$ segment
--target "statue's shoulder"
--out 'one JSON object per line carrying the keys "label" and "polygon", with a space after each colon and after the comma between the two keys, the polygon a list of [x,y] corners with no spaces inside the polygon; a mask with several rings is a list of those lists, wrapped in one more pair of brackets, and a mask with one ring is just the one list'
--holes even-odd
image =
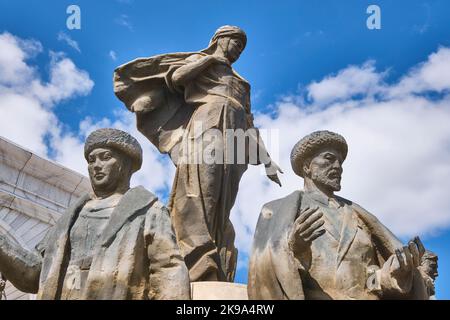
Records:
{"label": "statue's shoulder", "polygon": [[167,208],[164,203],[160,201],[156,195],[142,186],[139,186],[131,189],[135,195],[135,199],[138,198],[144,200],[147,204],[147,215],[155,218],[162,217],[163,219],[170,218],[169,210]]}
{"label": "statue's shoulder", "polygon": [[288,228],[295,220],[301,200],[302,195],[302,191],[296,191],[282,198],[274,200],[265,204],[262,209],[258,221],[255,232],[254,241],[254,249],[262,249],[269,243],[276,245],[281,244],[280,240],[286,233]]}
{"label": "statue's shoulder", "polygon": [[375,216],[369,212],[360,205],[352,201],[342,197],[338,196],[336,196],[336,199],[341,202],[351,207],[358,212],[361,213],[368,215],[369,215],[375,218]]}
{"label": "statue's shoulder", "polygon": [[284,197],[277,199],[274,200],[264,204],[263,208],[272,209],[276,210],[277,209],[286,204],[296,203],[300,200],[301,202],[301,198],[303,194],[303,192],[297,190]]}
{"label": "statue's shoulder", "polygon": [[304,192],[296,190],[290,194],[282,198],[277,199],[267,203],[263,205],[261,212],[261,218],[267,218],[265,219],[271,218],[275,216],[281,215],[285,215],[286,211],[291,211],[299,207],[301,203],[301,199]]}
{"label": "statue's shoulder", "polygon": [[335,196],[338,201],[347,205],[361,208],[363,207],[361,207],[357,204],[352,201],[345,198],[339,196]]}

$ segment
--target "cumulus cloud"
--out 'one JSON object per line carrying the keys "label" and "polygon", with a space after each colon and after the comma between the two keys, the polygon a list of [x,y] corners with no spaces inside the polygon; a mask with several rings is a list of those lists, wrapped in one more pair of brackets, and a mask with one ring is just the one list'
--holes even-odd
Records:
{"label": "cumulus cloud", "polygon": [[[344,168],[341,196],[360,204],[374,214],[395,233],[402,237],[410,237],[417,234],[425,237],[434,235],[450,226],[450,145],[450,49],[442,48],[431,54],[425,62],[418,64],[397,81],[390,84],[385,83],[386,71],[377,71],[373,61],[357,66],[351,66],[307,86],[307,91],[299,96],[285,97],[275,105],[276,117],[260,114],[254,120],[261,129],[278,130],[280,144],[271,146],[280,156],[280,164],[285,173],[281,178],[284,187],[280,188],[266,180],[262,168],[250,168],[244,176],[232,216],[237,233],[237,244],[241,253],[249,253],[259,212],[264,203],[284,196],[303,187],[303,180],[295,175],[291,169],[289,157],[293,145],[302,137],[316,130],[326,129],[343,134],[349,145],[349,152]],[[432,96],[429,92],[440,94]]]}
{"label": "cumulus cloud", "polygon": [[42,45],[38,42],[34,40],[24,40],[15,37],[9,33],[5,32],[0,35],[0,42],[2,50],[0,50],[0,85],[19,85],[29,80],[34,74],[35,70],[26,64],[25,59],[34,56],[42,51]]}
{"label": "cumulus cloud", "polygon": [[54,134],[61,134],[61,124],[52,110],[56,104],[64,100],[89,94],[94,85],[87,72],[77,68],[71,60],[61,53],[50,52],[49,81],[43,82],[36,66],[29,63],[30,59],[43,51],[42,45],[37,40],[25,40],[6,32],[0,35],[0,75],[0,107],[1,111],[0,124],[0,135],[9,139],[43,156],[48,156],[49,152],[47,141],[57,138]]}
{"label": "cumulus cloud", "polygon": [[337,75],[331,75],[326,77],[319,82],[313,82],[307,87],[308,97],[311,100],[316,104],[321,105],[336,101],[342,101],[361,94],[370,95],[375,93],[379,87],[386,73],[380,73],[375,70],[375,61],[369,61],[361,66],[350,66],[343,70],[339,71]]}
{"label": "cumulus cloud", "polygon": [[113,127],[129,132],[139,140],[143,148],[145,162],[141,170],[133,176],[132,185],[143,185],[149,189],[159,193],[162,198],[166,198],[174,176],[175,168],[168,158],[161,155],[136,128],[134,115],[122,109],[116,110],[114,119],[103,119],[97,120],[87,117],[81,121],[77,132],[68,132],[56,116],[53,109],[62,101],[88,95],[95,84],[90,78],[88,72],[79,69],[71,60],[61,53],[50,52],[49,74],[47,82],[42,81],[37,67],[28,61],[43,50],[42,45],[37,40],[25,40],[8,33],[2,33],[0,37],[0,98],[0,135],[42,156],[51,158],[59,163],[87,176],[87,168],[83,153],[84,141],[87,135],[96,129],[104,127]]}
{"label": "cumulus cloud", "polygon": [[[344,164],[343,187],[340,195],[358,203],[374,214],[395,233],[402,237],[409,237],[413,235],[432,236],[450,225],[450,126],[450,49],[442,47],[393,83],[387,83],[388,70],[376,70],[375,62],[371,61],[359,66],[353,65],[307,85],[303,93],[295,96],[287,96],[274,104],[276,115],[256,114],[255,121],[258,127],[269,132],[266,144],[285,172],[281,179],[284,187],[280,188],[265,177],[263,167],[250,167],[243,179],[231,217],[236,229],[236,242],[241,254],[238,266],[245,267],[260,209],[264,203],[284,196],[303,187],[303,180],[295,175],[290,166],[289,155],[294,144],[303,136],[316,130],[326,129],[343,134],[349,145],[349,154]],[[87,73],[77,68],[69,58],[56,54],[51,57],[49,82],[43,83],[34,67],[26,60],[43,49],[36,41],[26,41],[5,33],[0,35],[0,47],[8,49],[0,51],[0,106],[2,113],[0,120],[0,134],[41,154],[49,154],[49,146],[54,152],[51,156],[58,162],[87,175],[83,151],[83,141],[90,132],[101,127],[115,127],[129,132],[140,141],[144,151],[144,166],[133,178],[132,185],[141,184],[166,198],[170,189],[175,169],[169,158],[160,154],[136,129],[134,116],[124,109],[118,108],[113,119],[93,119],[89,117],[80,122],[78,132],[63,133],[62,126],[52,111],[53,106],[62,100],[89,93],[93,85]]]}

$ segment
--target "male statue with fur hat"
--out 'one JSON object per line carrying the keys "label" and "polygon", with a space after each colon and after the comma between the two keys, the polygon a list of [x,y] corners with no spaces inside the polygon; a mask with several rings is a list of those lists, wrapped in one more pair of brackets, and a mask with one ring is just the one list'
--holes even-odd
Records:
{"label": "male statue with fur hat", "polygon": [[263,208],[256,229],[252,255],[250,260],[248,290],[250,299],[313,299],[317,300],[338,299],[429,299],[426,280],[420,270],[420,266],[425,250],[418,236],[405,246],[371,214],[355,203],[335,195],[341,188],[342,165],[347,155],[348,148],[345,139],[340,135],[327,131],[317,131],[301,139],[292,150],[291,161],[294,172],[304,179],[304,191],[296,191],[284,198],[267,203]]}
{"label": "male statue with fur hat", "polygon": [[167,210],[157,197],[142,187],[130,188],[130,179],[133,173],[140,169],[142,162],[142,150],[137,140],[127,133],[116,129],[99,129],[90,134],[85,143],[85,152],[93,193],[83,196],[67,210],[50,230],[34,252],[28,252],[0,235],[0,272],[15,286],[21,291],[38,294],[38,299],[112,299],[116,300],[133,299],[189,299],[190,294],[188,271],[180,254]]}

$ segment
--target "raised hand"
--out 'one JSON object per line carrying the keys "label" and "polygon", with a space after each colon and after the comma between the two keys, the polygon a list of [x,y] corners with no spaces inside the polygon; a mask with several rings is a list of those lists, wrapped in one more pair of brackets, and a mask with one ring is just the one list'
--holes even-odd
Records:
{"label": "raised hand", "polygon": [[391,277],[389,282],[393,284],[392,287],[396,288],[402,293],[408,293],[412,288],[413,284],[414,270],[420,266],[422,257],[425,252],[425,248],[419,238],[416,237],[408,242],[408,245],[400,249],[395,250],[395,252],[384,264],[382,268],[382,273]]}
{"label": "raised hand", "polygon": [[279,173],[283,174],[283,172],[279,166],[273,161],[271,161],[269,166],[266,166],[265,168],[267,177],[272,181],[276,183],[281,187],[282,186],[278,176],[278,172],[281,172]]}
{"label": "raised hand", "polygon": [[303,252],[311,243],[313,241],[325,233],[325,230],[321,228],[324,225],[323,214],[319,209],[320,208],[316,206],[311,208],[309,207],[303,209],[299,216],[294,223],[288,238],[289,247],[296,253]]}

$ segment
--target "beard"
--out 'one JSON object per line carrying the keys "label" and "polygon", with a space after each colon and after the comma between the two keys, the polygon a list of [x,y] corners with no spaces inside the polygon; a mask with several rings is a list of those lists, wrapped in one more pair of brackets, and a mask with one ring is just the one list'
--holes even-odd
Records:
{"label": "beard", "polygon": [[340,191],[341,189],[341,173],[334,170],[330,171],[326,171],[316,172],[312,175],[311,179],[318,185],[320,185],[326,188],[327,189],[334,191]]}

